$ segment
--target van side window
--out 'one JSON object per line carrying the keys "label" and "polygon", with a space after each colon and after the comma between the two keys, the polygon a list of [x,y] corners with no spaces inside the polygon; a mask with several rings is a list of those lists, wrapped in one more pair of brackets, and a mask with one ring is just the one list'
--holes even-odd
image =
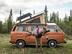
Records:
{"label": "van side window", "polygon": [[17,29],[17,31],[22,32],[23,31],[23,27],[21,26],[20,25]]}
{"label": "van side window", "polygon": [[26,31],[26,26],[23,26],[23,31]]}
{"label": "van side window", "polygon": [[62,30],[56,25],[48,25],[47,28],[49,29],[46,29],[51,31],[49,32],[61,32]]}

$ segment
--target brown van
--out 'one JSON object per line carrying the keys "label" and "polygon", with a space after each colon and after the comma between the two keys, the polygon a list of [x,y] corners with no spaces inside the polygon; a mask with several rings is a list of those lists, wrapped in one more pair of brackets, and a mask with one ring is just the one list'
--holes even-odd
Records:
{"label": "brown van", "polygon": [[11,32],[11,36],[10,43],[15,44],[16,44],[17,47],[24,47],[26,45],[35,45],[35,35],[32,34],[32,33],[36,26],[37,25],[41,28],[43,29],[43,26],[44,28],[47,24],[46,30],[48,30],[41,36],[40,41],[42,41],[42,45],[46,45],[50,47],[55,47],[58,45],[56,44],[65,43],[64,36],[64,32],[54,23],[48,23],[45,25],[46,24],[18,24],[14,25]]}

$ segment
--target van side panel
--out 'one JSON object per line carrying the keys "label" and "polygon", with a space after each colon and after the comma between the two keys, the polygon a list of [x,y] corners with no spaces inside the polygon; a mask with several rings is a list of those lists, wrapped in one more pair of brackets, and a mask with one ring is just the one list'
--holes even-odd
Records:
{"label": "van side panel", "polygon": [[28,34],[27,32],[11,32],[11,38],[10,42],[15,43],[17,43],[15,42],[19,39],[25,40],[25,39]]}
{"label": "van side panel", "polygon": [[62,32],[47,32],[45,35],[47,39],[48,37],[48,40],[53,39],[57,41],[57,43],[63,43],[64,41],[64,33]]}

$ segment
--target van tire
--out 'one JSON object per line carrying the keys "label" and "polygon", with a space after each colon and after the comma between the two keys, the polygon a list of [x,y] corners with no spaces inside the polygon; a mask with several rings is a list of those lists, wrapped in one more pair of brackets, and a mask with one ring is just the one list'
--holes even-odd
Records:
{"label": "van tire", "polygon": [[49,40],[47,44],[50,48],[55,48],[57,46],[57,42],[54,40]]}
{"label": "van tire", "polygon": [[17,40],[16,45],[18,48],[22,48],[25,47],[26,43],[25,45],[25,41],[21,40]]}

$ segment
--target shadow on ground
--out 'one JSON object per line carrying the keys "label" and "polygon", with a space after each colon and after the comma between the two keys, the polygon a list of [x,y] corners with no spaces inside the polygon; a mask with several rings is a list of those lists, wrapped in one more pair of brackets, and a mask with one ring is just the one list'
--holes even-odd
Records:
{"label": "shadow on ground", "polygon": [[[36,48],[36,46],[34,45],[26,45],[26,46],[22,48]],[[18,48],[16,45],[12,45],[9,47],[14,48]],[[57,48],[63,48],[63,46],[61,45],[57,45],[56,49]],[[42,46],[42,48],[50,48],[47,46]],[[37,47],[40,48],[40,46]]]}

